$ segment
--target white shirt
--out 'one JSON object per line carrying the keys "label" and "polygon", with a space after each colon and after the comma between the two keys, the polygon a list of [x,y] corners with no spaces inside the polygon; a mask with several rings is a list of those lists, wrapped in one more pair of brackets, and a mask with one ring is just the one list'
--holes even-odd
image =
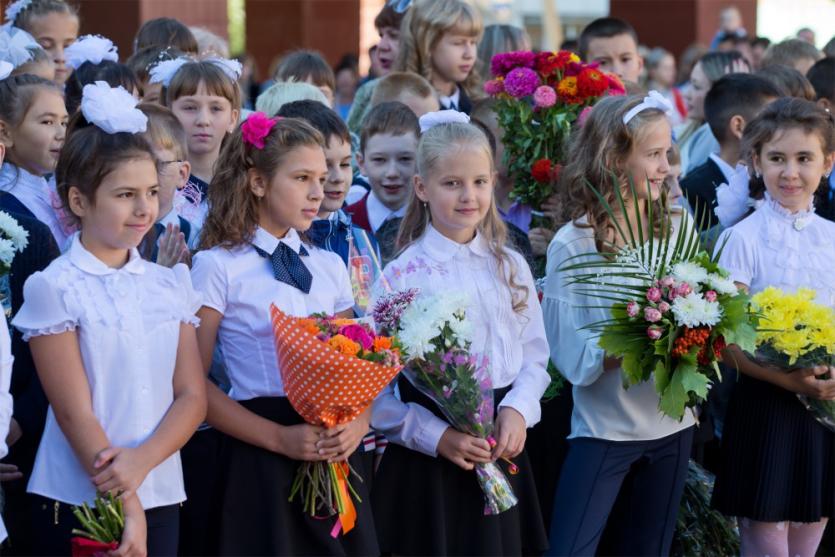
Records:
{"label": "white shirt", "polygon": [[[578,292],[578,288],[567,284],[572,273],[557,271],[568,262],[579,263],[587,259],[575,259],[580,254],[597,253],[593,229],[580,227],[573,222],[561,227],[549,246],[547,257],[547,277],[543,299],[543,309],[552,361],[573,386],[574,405],[570,438],[587,437],[616,441],[652,440],[662,438],[694,425],[695,421],[691,413],[687,411],[681,423],[661,413],[658,408],[660,399],[651,380],[624,389],[622,369],[604,371],[604,350],[598,346],[598,334],[582,327],[611,318],[610,309],[601,307],[612,303],[588,294]],[[674,219],[675,230],[681,225],[681,219]],[[584,290],[596,288],[585,284]]]}
{"label": "white shirt", "polygon": [[450,109],[459,110],[460,108],[459,104],[460,100],[460,88],[456,86],[455,91],[451,96],[439,95],[439,99],[440,105],[442,109]]}
{"label": "white shirt", "polygon": [[68,236],[61,224],[60,220],[56,211],[59,203],[56,195],[50,195],[51,190],[46,179],[32,174],[22,168],[6,162],[0,170],[0,191],[4,191],[13,195],[33,214],[35,218],[49,227],[59,248],[63,252],[68,246]]}
{"label": "white shirt", "polygon": [[366,204],[369,222],[373,233],[376,233],[383,223],[391,219],[405,216],[406,205],[397,210],[393,211],[384,205],[374,193],[373,190],[368,193]]}
{"label": "white shirt", "polygon": [[[180,227],[180,216],[174,208],[156,222],[160,223],[166,227],[170,224]],[[197,249],[198,239],[198,228],[190,222],[191,226],[189,236],[185,238],[187,246],[192,250]],[[159,244],[159,239],[157,241]]]}
{"label": "white shirt", "polygon": [[[417,287],[426,295],[454,288],[467,293],[468,297],[467,317],[473,324],[474,336],[471,349],[474,353],[487,355],[490,362],[490,372],[494,390],[513,385],[498,406],[515,408],[524,418],[528,428],[534,426],[541,418],[540,399],[551,380],[547,372],[548,350],[542,315],[531,273],[523,257],[514,251],[507,250],[515,267],[517,283],[527,287],[527,308],[519,314],[514,311],[510,290],[504,283],[486,240],[480,235],[467,244],[460,244],[447,238],[429,225],[425,234],[385,268],[384,276],[394,291]],[[378,398],[373,407],[372,427],[384,433],[389,440],[435,457],[439,440],[449,424],[418,404],[402,402],[395,397],[392,383]],[[381,280],[377,296],[384,294]],[[506,264],[504,273],[509,276]]]}
{"label": "white shirt", "polygon": [[[4,314],[0,318],[0,460],[8,454],[8,448],[6,444],[6,439],[8,435],[10,422],[13,414],[13,400],[9,391],[12,371],[13,358],[11,348],[11,339]],[[8,533],[0,515],[0,542],[6,539]]]}
{"label": "white shirt", "polygon": [[716,153],[711,153],[709,157],[718,167],[722,173],[724,177],[725,181],[724,183],[729,184],[736,174],[735,168],[730,165],[726,162]]}
{"label": "white shirt", "polygon": [[809,211],[792,214],[767,195],[766,201],[753,213],[725,231],[716,246],[724,246],[720,259],[720,265],[729,271],[732,279],[748,286],[752,294],[771,286],[790,292],[802,287],[815,289],[818,303],[835,308],[835,224]]}
{"label": "white shirt", "polygon": [[[143,260],[135,249],[131,251],[129,261],[120,269],[110,268],[83,247],[77,234],[72,237],[69,250],[45,269],[30,276],[24,287],[25,302],[13,321],[26,340],[36,336],[76,331],[83,365],[91,393],[93,411],[112,446],[137,447],[152,435],[173,402],[173,379],[181,323],[200,324],[195,314],[200,305],[200,297],[192,287],[187,267],[179,264],[170,269]],[[92,501],[95,496],[95,488],[60,427],[51,406],[28,487],[29,492],[74,505]],[[185,500],[180,455],[175,453],[149,472],[138,490],[138,495],[145,509],[179,503]]]}
{"label": "white shirt", "polygon": [[[218,332],[218,341],[231,387],[230,397],[236,400],[247,400],[259,397],[285,396],[278,366],[274,335],[270,315],[270,306],[273,302],[281,311],[294,316],[306,316],[319,312],[333,314],[352,308],[354,304],[350,282],[346,266],[338,255],[305,244],[309,255],[300,257],[313,276],[310,293],[306,294],[298,289],[275,279],[270,260],[258,254],[250,243],[230,249],[219,247],[197,253],[194,258],[192,275],[195,287],[202,293],[204,306],[214,309],[223,315]],[[302,244],[298,233],[292,229],[280,240],[259,226],[251,242],[267,253],[272,254],[281,241],[298,253]]]}

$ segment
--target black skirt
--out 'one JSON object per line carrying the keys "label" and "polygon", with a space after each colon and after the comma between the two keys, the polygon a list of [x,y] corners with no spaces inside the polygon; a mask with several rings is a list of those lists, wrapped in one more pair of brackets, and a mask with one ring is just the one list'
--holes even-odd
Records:
{"label": "black skirt", "polygon": [[712,502],[713,506],[724,514],[767,522],[815,522],[824,517],[832,517],[835,494],[835,433],[820,425],[794,394],[769,383],[741,375],[732,395],[724,425],[720,459]]}
{"label": "black skirt", "polygon": [[[520,467],[520,473],[514,476],[507,473],[507,466],[501,464],[519,502],[513,508],[498,515],[484,516],[484,498],[475,473],[464,470],[443,457],[434,458],[390,442],[387,447],[375,479],[372,502],[381,549],[384,554],[405,555],[521,555],[538,554],[547,548],[547,538],[541,516],[534,478],[527,454],[523,451],[514,461]],[[411,385],[408,380],[401,379],[399,383],[402,400],[422,405],[443,419],[443,415],[435,404]],[[495,399],[499,402],[506,390],[495,393]]]}
{"label": "black skirt", "polygon": [[[367,489],[364,484],[356,480],[351,482],[362,502],[354,500],[357,514],[356,524],[350,532],[332,538],[330,534],[337,517],[313,518],[304,512],[298,497],[292,503],[287,500],[300,462],[223,435],[221,451],[223,500],[221,512],[219,554],[224,555],[327,555],[331,556],[366,555],[379,555],[375,529]],[[303,420],[294,410],[287,399],[283,398],[259,398],[240,402],[244,407],[260,416],[283,425],[303,424]],[[355,453],[348,460],[357,471],[361,469],[359,454]]]}

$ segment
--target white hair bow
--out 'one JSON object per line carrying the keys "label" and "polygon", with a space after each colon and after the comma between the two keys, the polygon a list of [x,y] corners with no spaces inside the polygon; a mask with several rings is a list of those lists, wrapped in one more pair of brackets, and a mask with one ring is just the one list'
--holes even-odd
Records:
{"label": "white hair bow", "polygon": [[757,208],[762,201],[751,199],[749,187],[750,178],[748,168],[742,164],[738,164],[735,169],[734,174],[729,181],[718,186],[716,190],[716,205],[714,212],[720,223],[725,228],[732,226],[741,220],[751,208]]}
{"label": "white hair bow", "polygon": [[647,109],[657,109],[669,115],[673,112],[673,105],[662,94],[655,90],[651,90],[641,103],[634,107],[625,114],[623,118],[623,123],[627,124],[639,113]]}
{"label": "white hair bow", "polygon": [[231,80],[236,82],[240,77],[242,73],[242,64],[236,60],[228,59],[220,57],[212,57],[204,59],[221,69]]}
{"label": "white hair bow", "polygon": [[0,81],[6,79],[12,72],[15,68],[11,63],[4,61],[0,61]]}
{"label": "white hair bow", "polygon": [[26,9],[31,4],[33,0],[17,0],[7,6],[5,13],[6,25],[12,26],[17,18],[20,12]]}
{"label": "white hair bow", "polygon": [[118,50],[111,40],[100,35],[86,35],[79,38],[73,43],[65,49],[66,64],[74,69],[77,69],[86,62],[90,62],[94,64],[98,64],[106,60],[115,62],[119,61]]}
{"label": "white hair bow", "polygon": [[427,113],[420,117],[419,122],[421,134],[438,125],[454,123],[469,123],[470,119],[467,114],[454,110],[441,110]]}
{"label": "white hair bow", "polygon": [[150,83],[161,83],[164,87],[168,87],[174,76],[184,64],[194,61],[187,57],[180,57],[172,60],[164,60],[157,63],[151,69],[149,73],[149,79]]}
{"label": "white hair bow", "polygon": [[42,48],[29,33],[15,27],[9,27],[0,30],[0,60],[11,63],[15,69],[16,68],[30,61],[33,57],[33,51]]}
{"label": "white hair bow", "polygon": [[95,83],[84,86],[82,93],[81,110],[86,120],[109,134],[124,132],[131,133],[140,133],[146,131],[148,118],[143,112],[136,108],[138,101],[122,85],[114,88],[104,81],[96,81]]}

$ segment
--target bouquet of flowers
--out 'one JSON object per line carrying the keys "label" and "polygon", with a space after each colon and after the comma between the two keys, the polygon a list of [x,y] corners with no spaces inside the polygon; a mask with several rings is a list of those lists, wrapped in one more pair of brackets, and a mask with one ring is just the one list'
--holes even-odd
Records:
{"label": "bouquet of flowers", "polygon": [[[759,314],[761,327],[757,331],[754,358],[759,361],[789,371],[821,365],[833,365],[835,361],[835,310],[814,302],[816,294],[814,290],[802,288],[793,294],[787,294],[777,288],[769,287],[752,297],[752,301]],[[798,393],[798,398],[819,422],[835,432],[835,401],[815,399]]]}
{"label": "bouquet of flowers", "polygon": [[15,254],[23,251],[28,245],[28,233],[15,219],[5,212],[0,212],[0,302],[8,318],[11,314],[11,293],[8,276]]}
{"label": "bouquet of flowers", "polygon": [[485,83],[485,92],[498,101],[496,110],[499,124],[504,132],[505,162],[514,182],[511,196],[536,210],[554,193],[553,186],[557,179],[572,123],[604,95],[625,95],[625,88],[617,77],[599,70],[596,64],[583,64],[577,55],[568,51],[548,52],[517,51],[497,54],[490,60],[493,79]]}
{"label": "bouquet of flowers", "polygon": [[[289,317],[272,304],[270,308],[279,365],[285,393],[292,406],[308,423],[329,428],[352,421],[365,411],[384,387],[397,375],[401,368],[400,349],[397,339],[376,335],[372,327],[356,320],[331,318],[320,314],[305,318]],[[356,513],[351,497],[360,500],[349,480],[351,476],[362,480],[346,461],[342,463],[308,462],[302,464],[291,487],[290,500],[300,495],[304,510],[312,516],[322,513],[328,516],[340,515],[331,534],[335,537],[341,530],[346,533],[355,525]]]}
{"label": "bouquet of flowers", "polygon": [[[383,334],[396,334],[401,342],[407,362],[404,372],[411,383],[438,406],[450,424],[459,431],[485,439],[492,445],[496,443],[492,437],[494,410],[493,392],[488,360],[470,352],[471,323],[466,319],[466,299],[454,293],[446,293],[434,296],[420,296],[417,288],[390,294],[379,300],[373,310],[375,324]],[[494,463],[475,465],[477,477],[485,498],[484,515],[495,515],[513,507],[518,502],[503,471]],[[510,474],[515,474],[519,469],[508,461]]]}
{"label": "bouquet of flowers", "polygon": [[94,501],[92,508],[85,503],[78,507],[73,507],[73,513],[82,526],[82,529],[73,529],[72,533],[76,536],[71,539],[71,553],[73,557],[101,557],[118,548],[125,525],[125,518],[122,501],[111,494],[105,495],[99,494]]}

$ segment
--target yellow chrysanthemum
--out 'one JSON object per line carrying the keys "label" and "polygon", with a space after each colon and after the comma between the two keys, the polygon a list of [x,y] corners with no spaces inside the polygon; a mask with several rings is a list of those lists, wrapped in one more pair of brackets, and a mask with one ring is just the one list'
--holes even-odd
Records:
{"label": "yellow chrysanthemum", "polygon": [[752,301],[762,317],[757,337],[757,345],[771,344],[773,348],[789,357],[789,363],[793,364],[800,356],[817,349],[824,348],[829,353],[835,352],[835,311],[831,308],[815,303],[816,291],[806,288],[799,289],[793,294],[787,294],[776,288],[771,287],[764,290],[753,297]]}

